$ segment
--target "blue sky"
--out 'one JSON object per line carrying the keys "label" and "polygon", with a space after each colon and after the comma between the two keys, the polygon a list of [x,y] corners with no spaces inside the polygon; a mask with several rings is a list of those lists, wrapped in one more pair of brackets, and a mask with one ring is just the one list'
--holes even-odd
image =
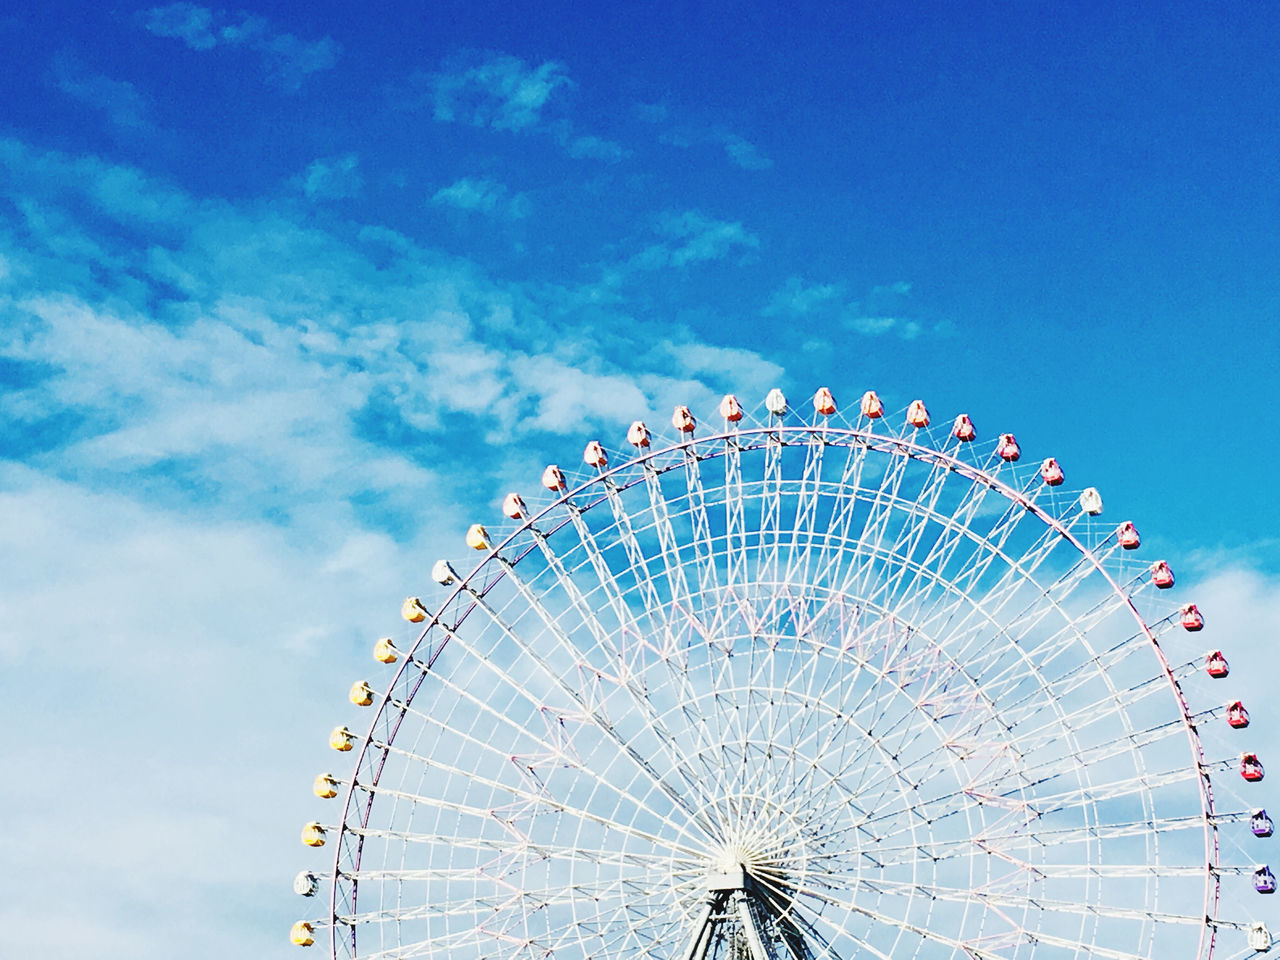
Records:
{"label": "blue sky", "polygon": [[371,669],[366,647],[468,521],[494,515],[502,492],[532,485],[543,462],[575,459],[584,441],[687,402],[704,418],[730,389],[755,405],[774,384],[799,397],[826,383],[845,401],[874,386],[894,409],[922,396],[938,418],[967,410],[986,434],[1013,430],[1033,457],[1053,455],[1141,525],[1146,543],[1201,583],[1263,665],[1280,622],[1277,390],[1280,332],[1277,11],[1158,3],[1128,13],[1102,5],[912,5],[583,5],[278,3],[241,7],[50,2],[0,14],[0,556],[0,665],[25,786],[5,799],[26,829],[0,841],[7,862],[44,861],[40,878],[0,899],[6,935],[44,955],[170,956],[179,940],[188,956],[281,955],[310,774],[331,761],[322,744],[349,681]]}

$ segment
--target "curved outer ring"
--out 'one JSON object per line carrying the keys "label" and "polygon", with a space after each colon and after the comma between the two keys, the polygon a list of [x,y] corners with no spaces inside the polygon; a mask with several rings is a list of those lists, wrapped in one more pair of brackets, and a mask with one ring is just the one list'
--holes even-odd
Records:
{"label": "curved outer ring", "polygon": [[[714,444],[710,451],[697,454],[699,461],[722,457],[731,443],[741,451],[762,449],[771,441],[788,445],[787,435],[819,440],[829,446],[864,446],[868,449],[939,465],[999,493],[1011,502],[1022,506],[1073,545],[1124,602],[1158,659],[1162,671],[1180,710],[1191,753],[1197,765],[1205,829],[1206,883],[1203,903],[1205,922],[1201,927],[1197,958],[1211,959],[1216,939],[1215,917],[1219,898],[1218,860],[1219,848],[1212,785],[1205,767],[1203,748],[1183,692],[1156,637],[1129,596],[1093,552],[1080,541],[1063,522],[988,471],[962,461],[948,453],[899,437],[876,434],[864,428],[777,424],[721,432],[696,438],[692,435],[667,447],[649,449],[599,472],[529,516],[499,544],[493,547],[469,574],[460,578],[438,610],[442,611],[468,590],[469,583],[524,532],[536,529],[536,521],[546,518],[556,507],[630,468],[694,448],[698,441]],[[347,788],[335,846],[330,894],[330,952],[338,960],[338,881],[341,876],[342,844],[357,787],[354,774]],[[431,617],[388,684],[355,758],[354,770],[358,772],[370,747],[378,747],[373,738],[376,726],[390,702],[390,695],[428,633],[441,620],[439,611]],[[423,664],[406,697],[406,704],[412,700],[447,641],[447,636]],[[374,764],[373,785],[378,783],[389,752],[385,745]],[[407,710],[401,708],[391,727],[388,743],[393,741]],[[357,835],[353,866],[358,871],[363,851],[363,836]],[[359,827],[367,828],[372,806],[372,793],[359,819]],[[561,518],[541,534],[549,536],[571,521]],[[509,562],[514,565],[537,546],[530,543]],[[642,475],[617,484],[621,491],[642,482]],[[358,892],[358,881],[352,880],[350,902],[354,913]],[[466,606],[453,626],[455,630],[468,616],[475,602]],[[680,467],[682,459],[665,466],[654,466],[659,474]],[[584,511],[595,507],[606,498],[602,494],[579,508]],[[350,927],[351,956],[355,956],[356,928]]]}

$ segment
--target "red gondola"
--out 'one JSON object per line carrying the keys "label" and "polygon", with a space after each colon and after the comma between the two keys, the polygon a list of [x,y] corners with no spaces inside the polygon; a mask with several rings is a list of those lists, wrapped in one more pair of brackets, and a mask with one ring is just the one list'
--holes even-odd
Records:
{"label": "red gondola", "polygon": [[1229,672],[1229,665],[1223,653],[1215,650],[1207,654],[1205,664],[1206,671],[1211,677],[1218,678],[1222,678],[1228,676]]}
{"label": "red gondola", "polygon": [[1196,632],[1204,628],[1204,619],[1197,606],[1193,603],[1184,605],[1181,609],[1181,624],[1185,630],[1192,632]]}
{"label": "red gondola", "polygon": [[1255,754],[1246,753],[1241,756],[1241,777],[1247,781],[1254,782],[1261,781],[1264,776],[1264,770],[1262,765],[1258,758]]}
{"label": "red gondola", "polygon": [[1175,581],[1173,572],[1166,561],[1161,560],[1152,565],[1151,572],[1152,580],[1156,587],[1160,589],[1167,589],[1173,586]]}
{"label": "red gondola", "polygon": [[1241,701],[1236,701],[1228,705],[1227,710],[1227,721],[1230,726],[1234,728],[1246,728],[1249,724],[1249,717],[1247,711]]}

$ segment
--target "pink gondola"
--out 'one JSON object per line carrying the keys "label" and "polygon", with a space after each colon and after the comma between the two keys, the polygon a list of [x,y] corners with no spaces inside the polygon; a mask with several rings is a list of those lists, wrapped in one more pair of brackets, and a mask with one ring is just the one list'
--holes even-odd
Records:
{"label": "pink gondola", "polygon": [[1151,566],[1151,573],[1152,581],[1157,588],[1162,589],[1167,589],[1173,586],[1175,581],[1174,573],[1166,561],[1160,560]]}
{"label": "pink gondola", "polygon": [[1016,462],[1020,457],[1020,448],[1013,434],[1010,433],[1000,434],[996,450],[997,455],[1003,460],[1010,462]]}
{"label": "pink gondola", "polygon": [[1121,547],[1126,550],[1130,550],[1138,548],[1141,542],[1139,533],[1135,525],[1131,522],[1125,520],[1117,529],[1116,536]]}
{"label": "pink gondola", "polygon": [[1040,467],[1040,474],[1045,483],[1050,486],[1057,486],[1064,482],[1064,473],[1057,461],[1052,457],[1045,460]]}
{"label": "pink gondola", "polygon": [[976,429],[970,417],[966,414],[960,414],[956,418],[953,424],[952,435],[957,439],[964,442],[969,442],[975,439],[976,433]]}

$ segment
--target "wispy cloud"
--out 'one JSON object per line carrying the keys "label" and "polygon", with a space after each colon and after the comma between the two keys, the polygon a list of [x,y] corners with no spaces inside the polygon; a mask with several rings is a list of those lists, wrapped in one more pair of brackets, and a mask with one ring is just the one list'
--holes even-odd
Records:
{"label": "wispy cloud", "polygon": [[345,199],[359,196],[363,190],[364,181],[359,169],[359,159],[354,153],[330,158],[318,158],[309,164],[299,180],[302,190],[309,199],[318,200]]}
{"label": "wispy cloud", "polygon": [[860,301],[850,303],[846,308],[842,319],[848,328],[866,335],[879,335],[891,332],[906,340],[914,339],[920,335],[924,327],[921,321],[912,317],[916,307],[913,301],[911,284],[903,280],[889,284],[876,286]]}
{"label": "wispy cloud", "polygon": [[806,283],[801,277],[792,276],[771,298],[761,311],[762,315],[814,320],[840,324],[843,328],[863,335],[876,336],[892,333],[906,341],[920,336],[927,328],[939,333],[948,328],[946,321],[928,324],[920,317],[919,308],[912,297],[912,284],[901,281],[875,287],[860,300],[850,300],[845,285],[833,283]]}
{"label": "wispy cloud", "polygon": [[210,50],[220,46],[243,47],[259,54],[271,77],[285,89],[297,89],[308,75],[329,69],[336,64],[341,47],[329,36],[316,40],[304,40],[291,33],[275,30],[265,18],[243,14],[230,18],[225,12],[186,2],[179,2],[145,11],[144,27],[157,36],[180,40],[193,50]]}
{"label": "wispy cloud", "polygon": [[845,287],[840,284],[820,284],[806,285],[801,277],[791,276],[786,282],[773,296],[762,312],[765,316],[780,316],[790,318],[797,318],[817,312],[826,312],[839,307],[846,295]]}
{"label": "wispy cloud", "polygon": [[485,178],[463,178],[436,191],[431,200],[435,204],[507,219],[519,219],[528,215],[530,208],[528,197],[521,193],[512,194],[505,185]]}
{"label": "wispy cloud", "polygon": [[551,138],[573,158],[619,162],[631,153],[621,144],[598,135],[580,131],[568,116],[565,95],[576,88],[563,63],[548,61],[536,65],[507,54],[470,52],[456,57],[445,63],[439,71],[412,78],[411,83],[420,90],[425,87],[434,120],[510,132],[534,132]]}
{"label": "wispy cloud", "polygon": [[523,130],[534,126],[542,120],[543,110],[556,92],[572,86],[564,65],[550,60],[535,67],[516,57],[507,55],[492,55],[466,65],[457,62],[430,77],[435,119],[444,122],[456,122],[502,130]]}
{"label": "wispy cloud", "polygon": [[185,2],[178,2],[166,6],[153,8],[146,12],[145,27],[151,32],[159,36],[181,39],[192,49],[205,50],[214,48],[222,39],[215,32],[213,11],[208,8]]}
{"label": "wispy cloud", "polygon": [[744,227],[741,222],[716,220],[694,210],[681,212],[669,212],[660,217],[657,231],[669,239],[647,247],[634,262],[636,266],[651,269],[668,265],[682,267],[698,262],[722,259],[736,249],[746,251],[757,250],[760,245],[759,238]]}
{"label": "wispy cloud", "polygon": [[579,159],[597,159],[609,162],[617,162],[626,158],[630,152],[616,142],[592,135],[577,136],[567,135],[561,141],[570,156]]}
{"label": "wispy cloud", "polygon": [[109,123],[118,130],[135,132],[150,127],[150,104],[132,83],[114,79],[91,70],[70,53],[64,52],[53,58],[52,81],[60,92],[104,114]]}
{"label": "wispy cloud", "polygon": [[[558,288],[505,289],[472,267],[393,236],[348,242],[271,214],[248,214],[226,203],[196,200],[127,168],[34,152],[12,143],[0,145],[0,158],[16,170],[6,190],[43,216],[0,251],[25,292],[10,294],[0,356],[41,374],[28,385],[5,393],[3,412],[16,436],[46,430],[51,417],[75,422],[46,447],[50,463],[75,463],[78,476],[145,485],[156,496],[197,496],[212,504],[255,503],[270,516],[290,516],[315,493],[332,503],[382,504],[374,512],[392,516],[423,482],[418,454],[451,428],[457,415],[483,416],[487,433],[500,438],[519,428],[561,429],[560,415],[544,421],[538,411],[562,408],[545,399],[563,388],[540,373],[554,363],[592,377],[615,376],[620,362],[651,378],[641,390],[648,403],[675,392],[682,381],[664,377],[669,358],[639,362],[634,348],[611,333],[610,361]],[[654,265],[684,266],[758,248],[759,240],[739,224],[689,212],[668,214],[658,226],[665,239],[647,254]],[[437,193],[438,202],[511,217],[523,199],[488,180],[462,180]],[[74,229],[59,213],[83,204],[90,197],[108,222],[127,223],[147,240],[113,240],[110,231]],[[538,346],[513,357],[508,345],[516,329]],[[97,294],[81,280],[96,273],[103,288]],[[575,424],[601,411],[580,411]],[[564,322],[580,335],[564,338]]]}
{"label": "wispy cloud", "polygon": [[[715,145],[720,147],[731,162],[742,169],[756,171],[770,169],[774,162],[762,152],[758,146],[737,133],[723,126],[714,124],[707,126],[684,123],[678,123],[660,133],[658,139],[662,143],[686,150],[697,145]],[[655,124],[665,124],[670,111],[663,103],[650,104],[643,103],[635,105],[636,116],[644,122]]]}
{"label": "wispy cloud", "polygon": [[761,153],[757,146],[738,135],[726,130],[720,130],[713,134],[713,138],[721,144],[730,160],[738,166],[747,170],[764,170],[773,167],[773,161]]}

